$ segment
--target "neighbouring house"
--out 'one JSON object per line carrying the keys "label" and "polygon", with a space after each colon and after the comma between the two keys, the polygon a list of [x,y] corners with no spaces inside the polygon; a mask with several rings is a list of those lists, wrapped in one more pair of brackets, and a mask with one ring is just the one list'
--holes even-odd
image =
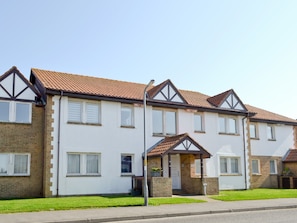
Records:
{"label": "neighbouring house", "polygon": [[43,172],[44,168],[43,151],[43,130],[44,124],[43,117],[44,109],[40,100],[40,95],[24,76],[20,72],[16,67],[12,67],[9,71],[0,76],[0,198],[31,197],[43,197]]}
{"label": "neighbouring house", "polygon": [[[39,119],[31,123],[41,123],[42,128],[32,141],[42,142],[38,155],[42,171],[33,169],[33,151],[30,155],[31,163],[28,180],[36,174],[41,174],[42,183],[41,188],[43,197],[76,195],[132,193],[135,186],[142,188],[144,145],[144,95],[146,95],[146,137],[148,164],[149,188],[150,196],[169,196],[173,193],[198,194],[217,194],[219,190],[265,187],[274,188],[279,187],[279,178],[283,171],[283,160],[288,152],[296,149],[296,131],[297,121],[268,111],[244,104],[234,90],[228,90],[212,97],[198,92],[178,89],[169,79],[147,88],[147,95],[144,91],[147,85],[116,80],[44,70],[33,68],[30,75],[30,83],[26,83],[35,94],[32,104],[41,105],[33,107],[40,112]],[[19,142],[26,141],[26,137],[16,137],[13,132],[9,132],[7,137],[18,138]],[[0,141],[0,159],[3,152],[3,142]],[[0,120],[3,127],[8,123]],[[0,103],[5,100],[1,94]],[[157,170],[159,177],[155,176]]]}

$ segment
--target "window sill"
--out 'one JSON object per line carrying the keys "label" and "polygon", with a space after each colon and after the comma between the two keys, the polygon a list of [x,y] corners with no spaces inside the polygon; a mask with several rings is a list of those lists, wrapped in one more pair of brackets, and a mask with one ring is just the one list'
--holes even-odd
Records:
{"label": "window sill", "polygon": [[252,176],[262,176],[262,174],[258,173],[252,173]]}
{"label": "window sill", "polygon": [[156,137],[163,137],[170,136],[174,136],[177,134],[169,134],[157,133],[153,133],[153,136]]}
{"label": "window sill", "polygon": [[255,138],[249,138],[252,140],[259,140],[261,139],[257,137]]}
{"label": "window sill", "polygon": [[220,174],[220,176],[242,176],[242,174],[232,174],[226,173],[228,174]]}
{"label": "window sill", "polygon": [[30,177],[30,174],[16,174],[10,175],[4,174],[0,174],[0,177]]}
{"label": "window sill", "polygon": [[98,123],[89,123],[75,122],[69,122],[68,120],[67,124],[82,125],[97,126],[102,126],[102,124]]}
{"label": "window sill", "polygon": [[199,131],[195,130],[194,133],[200,133],[205,134],[207,132],[203,131]]}
{"label": "window sill", "polygon": [[121,125],[120,127],[122,128],[135,129],[135,126],[125,126]]}
{"label": "window sill", "polygon": [[225,135],[236,136],[240,136],[240,134],[236,133],[230,133],[220,132],[217,134],[221,135]]}
{"label": "window sill", "polygon": [[72,174],[74,175],[67,174],[66,177],[101,177],[101,174]]}
{"label": "window sill", "polygon": [[14,122],[4,121],[0,121],[1,124],[10,124],[25,125],[30,125],[33,123],[29,122]]}
{"label": "window sill", "polygon": [[268,141],[276,141],[276,139],[268,139]]}
{"label": "window sill", "polygon": [[131,173],[121,173],[121,177],[128,177],[135,176],[135,174]]}

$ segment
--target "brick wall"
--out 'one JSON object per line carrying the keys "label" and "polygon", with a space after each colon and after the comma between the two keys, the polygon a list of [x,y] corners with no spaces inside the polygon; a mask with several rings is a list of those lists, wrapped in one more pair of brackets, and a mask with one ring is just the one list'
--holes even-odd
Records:
{"label": "brick wall", "polygon": [[37,197],[43,197],[43,190],[42,192],[43,185],[43,122],[44,112],[43,107],[36,107],[33,103],[32,108],[32,123],[30,124],[4,123],[0,123],[0,130],[1,134],[0,141],[0,153],[29,153],[31,157],[30,168],[30,176],[0,176],[0,198],[14,198]]}
{"label": "brick wall", "polygon": [[206,176],[204,177],[203,182],[200,176],[195,175],[195,156],[193,155],[181,155],[181,177],[182,191],[188,194],[200,194],[200,195],[204,194],[204,192],[203,183],[207,183],[207,186],[206,191],[208,195],[212,195],[220,193],[219,192],[219,187],[218,178],[209,178]]}
{"label": "brick wall", "polygon": [[53,121],[53,116],[52,118],[53,112],[53,107],[54,103],[52,97],[53,96],[48,96],[47,99],[47,103],[45,113],[45,126],[44,130],[45,134],[44,149],[44,173],[43,171],[44,177],[43,181],[44,187],[43,192],[45,197],[51,197],[53,194],[51,190],[51,188],[52,184],[51,179],[53,176],[51,172],[51,170],[53,167],[51,161],[53,157],[51,151],[52,153],[53,148],[52,144],[51,144],[53,140],[52,135],[53,129],[52,125]]}
{"label": "brick wall", "polygon": [[153,197],[171,197],[172,195],[172,179],[167,177],[153,177],[151,178],[150,179],[149,188],[150,196]]}
{"label": "brick wall", "polygon": [[[282,172],[283,168],[282,163],[282,159],[281,157],[261,156],[252,156],[251,160],[255,159],[260,161],[260,174],[252,174],[251,179],[251,188],[279,188],[278,177]],[[270,160],[277,160],[277,173],[279,174],[270,174]]]}

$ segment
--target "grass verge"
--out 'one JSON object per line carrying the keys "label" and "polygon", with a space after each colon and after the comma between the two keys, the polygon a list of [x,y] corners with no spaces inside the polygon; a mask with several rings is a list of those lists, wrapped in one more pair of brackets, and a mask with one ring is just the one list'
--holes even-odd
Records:
{"label": "grass verge", "polygon": [[[50,198],[23,199],[5,200],[0,200],[0,213],[32,212],[44,211],[61,210],[83,209],[92,208],[122,207],[127,206],[142,206],[145,200],[141,197],[121,196],[80,196],[78,197],[72,197]],[[200,200],[188,198],[173,198],[149,198],[149,205],[175,204],[194,203],[205,202]]]}
{"label": "grass verge", "polygon": [[288,198],[297,198],[297,190],[289,189],[255,189],[251,190],[233,191],[220,191],[220,194],[215,196],[211,196],[211,198],[223,201],[231,201],[252,200],[260,200],[267,199]]}

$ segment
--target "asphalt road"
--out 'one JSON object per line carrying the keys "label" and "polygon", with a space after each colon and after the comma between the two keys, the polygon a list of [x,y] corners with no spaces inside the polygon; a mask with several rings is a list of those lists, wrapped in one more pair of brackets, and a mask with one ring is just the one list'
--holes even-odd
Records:
{"label": "asphalt road", "polygon": [[246,212],[217,214],[201,215],[197,216],[179,217],[162,218],[152,219],[130,221],[119,221],[122,223],[153,223],[151,222],[158,223],[195,223],[199,222],[208,223],[228,223],[232,222],[237,223],[249,223],[253,222],[262,223],[280,223],[297,222],[297,213],[296,209],[282,209],[280,210],[258,211]]}

